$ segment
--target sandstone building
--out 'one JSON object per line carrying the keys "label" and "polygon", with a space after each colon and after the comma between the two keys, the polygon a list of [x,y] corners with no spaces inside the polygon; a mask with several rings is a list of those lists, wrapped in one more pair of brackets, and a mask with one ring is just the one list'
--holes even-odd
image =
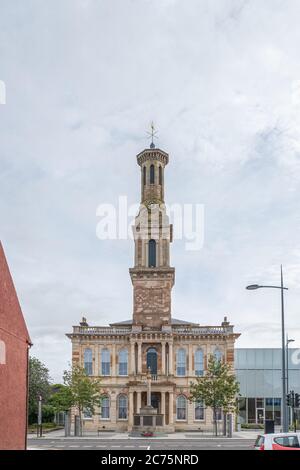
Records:
{"label": "sandstone building", "polygon": [[[72,360],[83,365],[89,375],[101,377],[103,390],[105,396],[95,416],[84,415],[85,429],[133,430],[135,423],[135,415],[146,402],[146,376],[150,367],[152,377],[151,394],[151,402],[161,416],[160,429],[170,432],[178,430],[186,430],[212,428],[212,412],[201,403],[192,403],[188,400],[190,383],[197,377],[204,375],[210,355],[214,355],[219,360],[226,361],[234,367],[234,344],[239,335],[234,332],[226,317],[220,326],[205,326],[173,318],[171,314],[171,293],[175,278],[175,268],[170,266],[170,244],[172,240],[172,227],[169,223],[164,203],[164,174],[170,155],[152,145],[137,155],[137,162],[141,170],[141,198],[140,211],[136,218],[134,230],[135,250],[134,267],[129,270],[133,287],[133,312],[132,319],[104,326],[89,326],[85,319],[67,335],[72,340]],[[221,409],[218,418],[222,419]]]}

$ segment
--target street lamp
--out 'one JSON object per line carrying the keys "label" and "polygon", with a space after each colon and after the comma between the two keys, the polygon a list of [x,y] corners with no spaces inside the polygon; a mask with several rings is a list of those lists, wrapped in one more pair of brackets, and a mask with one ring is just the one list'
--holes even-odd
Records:
{"label": "street lamp", "polygon": [[282,341],[282,399],[281,397],[282,403],[282,424],[283,432],[287,432],[288,430],[287,412],[286,397],[286,390],[287,392],[286,383],[286,362],[285,355],[286,351],[285,338],[285,330],[284,307],[284,290],[288,290],[288,288],[284,287],[283,280],[283,269],[281,264],[281,286],[265,285],[260,285],[256,284],[250,285],[245,288],[248,290],[256,290],[261,288],[265,288],[280,289],[281,291],[281,319]]}

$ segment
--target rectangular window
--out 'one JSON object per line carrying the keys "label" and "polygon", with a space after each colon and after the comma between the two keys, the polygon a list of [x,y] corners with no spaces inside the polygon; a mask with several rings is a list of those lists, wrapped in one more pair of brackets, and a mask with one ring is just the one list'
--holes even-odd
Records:
{"label": "rectangular window", "polygon": [[83,415],[84,419],[92,419],[92,414],[90,410],[84,409],[83,411]]}
{"label": "rectangular window", "polygon": [[85,366],[85,371],[88,376],[91,376],[93,372],[92,363],[93,362],[86,362],[84,368]]}
{"label": "rectangular window", "polygon": [[109,376],[110,374],[110,363],[108,362],[102,362],[101,373],[104,376]]}
{"label": "rectangular window", "polygon": [[203,402],[196,402],[195,405],[195,420],[204,420],[204,407]]}
{"label": "rectangular window", "polygon": [[122,376],[126,376],[128,375],[127,366],[127,362],[125,363],[119,363],[119,375]]}
{"label": "rectangular window", "polygon": [[101,419],[109,419],[110,417],[110,402],[108,397],[104,397],[101,402]]}
{"label": "rectangular window", "polygon": [[216,408],[215,413],[215,417],[216,421],[221,421],[223,418],[222,409],[220,408]]}

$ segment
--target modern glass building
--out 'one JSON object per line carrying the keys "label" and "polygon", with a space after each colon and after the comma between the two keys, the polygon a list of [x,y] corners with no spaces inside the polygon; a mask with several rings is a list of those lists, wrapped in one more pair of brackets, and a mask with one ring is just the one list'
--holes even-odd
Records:
{"label": "modern glass building", "polygon": [[[281,389],[282,385],[281,376],[281,367],[282,363],[281,354],[281,349],[249,349],[237,348],[235,351],[235,367],[237,379],[240,383],[239,418],[239,423],[258,424],[263,424],[265,419],[273,419],[278,426],[281,422]],[[288,372],[287,377],[289,390],[293,390],[297,393],[300,393],[300,349],[294,349],[290,348],[288,356],[287,367]]]}

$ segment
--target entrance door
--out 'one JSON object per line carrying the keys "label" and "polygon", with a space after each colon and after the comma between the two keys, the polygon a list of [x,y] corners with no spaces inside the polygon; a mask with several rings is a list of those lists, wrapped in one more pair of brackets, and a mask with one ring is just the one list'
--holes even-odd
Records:
{"label": "entrance door", "polygon": [[264,424],[265,416],[265,410],[262,408],[257,408],[256,411],[256,423],[259,424]]}
{"label": "entrance door", "polygon": [[154,392],[154,393],[151,394],[151,406],[158,410],[159,413],[160,407],[160,398],[159,394]]}

